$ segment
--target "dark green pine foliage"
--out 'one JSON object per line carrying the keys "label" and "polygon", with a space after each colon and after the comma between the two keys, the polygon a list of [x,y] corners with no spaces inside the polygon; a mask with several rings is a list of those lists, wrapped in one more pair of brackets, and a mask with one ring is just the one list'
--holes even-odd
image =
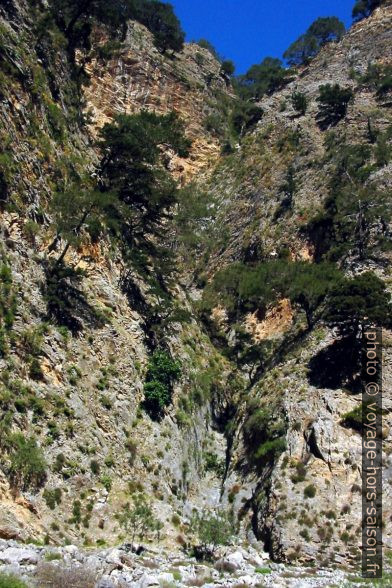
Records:
{"label": "dark green pine foliage", "polygon": [[90,36],[94,24],[98,23],[106,26],[114,37],[124,38],[128,19],[132,19],[141,22],[153,33],[156,45],[160,51],[164,52],[168,50],[181,51],[183,47],[185,35],[171,5],[157,0],[99,0],[51,0],[50,7],[54,20],[58,26],[64,33],[67,38],[71,55],[75,57],[75,49],[90,50]]}
{"label": "dark green pine foliage", "polygon": [[229,60],[224,60],[221,65],[221,72],[225,75],[229,77],[230,77],[234,74],[235,70],[235,65],[233,61]]}
{"label": "dark green pine foliage", "polygon": [[131,16],[146,26],[153,34],[157,48],[164,53],[168,50],[175,51],[181,51],[184,44],[185,34],[182,29],[179,21],[174,12],[173,5],[156,0],[151,0],[149,1],[143,1],[133,2],[137,5],[133,10],[133,15]]}
{"label": "dark green pine foliage", "polygon": [[366,325],[385,326],[390,326],[392,313],[391,295],[387,292],[384,282],[372,272],[366,272],[354,278],[342,280],[329,294],[324,315],[325,321],[332,327],[337,328],[342,337],[359,337]]}
{"label": "dark green pine foliage", "polygon": [[317,100],[319,104],[319,111],[317,117],[318,123],[321,129],[324,130],[330,127],[334,126],[346,116],[349,103],[353,100],[354,94],[350,88],[341,88],[339,84],[326,84],[319,87],[319,96]]}
{"label": "dark green pine foliage", "polygon": [[308,105],[308,99],[306,95],[305,94],[295,90],[291,96],[291,102],[294,109],[296,110],[298,114],[302,116],[306,114],[307,109]]}
{"label": "dark green pine foliage", "polygon": [[252,66],[245,75],[239,77],[234,81],[234,85],[241,98],[246,99],[255,99],[259,100],[266,94],[270,94],[284,87],[290,80],[289,72],[284,68],[281,60],[277,58],[267,57],[260,63]]}
{"label": "dark green pine foliage", "polygon": [[254,104],[240,100],[235,106],[231,114],[231,123],[234,130],[240,138],[248,131],[252,129],[262,118],[264,113],[262,108],[257,106]]}
{"label": "dark green pine foliage", "polygon": [[76,246],[80,245],[82,231],[86,230],[93,239],[97,239],[107,226],[114,226],[121,207],[116,194],[112,192],[104,192],[97,190],[89,190],[78,184],[73,184],[63,192],[55,194],[51,204],[51,208],[55,222],[56,236],[54,244],[61,238],[65,241],[65,245],[57,261],[57,265],[61,264],[71,246]]}
{"label": "dark green pine foliage", "polygon": [[287,297],[295,304],[302,308],[306,316],[308,328],[312,327],[319,316],[319,310],[328,292],[339,280],[342,274],[333,264],[324,262],[319,264],[311,264],[304,262],[293,263],[286,260],[265,261],[255,266],[249,266],[239,263],[233,264],[216,274],[212,283],[207,286],[204,292],[202,307],[207,311],[218,303],[225,307],[229,315],[233,320],[238,319],[244,312],[253,311],[265,312],[269,305],[276,303],[281,298]]}
{"label": "dark green pine foliage", "polygon": [[243,428],[243,436],[250,464],[258,468],[263,467],[274,462],[277,458],[286,448],[285,434],[287,429],[286,423],[268,407],[260,405],[258,399],[253,399],[248,403],[247,410],[247,416]]}
{"label": "dark green pine foliage", "polygon": [[211,42],[206,39],[201,39],[196,42],[197,46],[198,45],[202,48],[207,49],[211,54],[216,59],[221,62],[223,61],[221,56],[219,54],[215,47],[213,46]]}
{"label": "dark green pine foliage", "polygon": [[345,32],[345,25],[336,17],[326,17],[322,18],[318,18],[308,29],[305,34],[302,35],[294,42],[290,46],[285,52],[283,56],[290,66],[296,66],[306,64],[309,60],[317,55],[323,46],[332,41],[340,40]]}
{"label": "dark green pine foliage", "polygon": [[189,152],[190,142],[185,138],[183,125],[174,112],[166,115],[158,115],[152,112],[143,111],[135,115],[118,115],[113,123],[105,125],[102,130],[100,146],[103,154],[101,169],[102,189],[116,193],[120,202],[126,205],[129,213],[120,220],[123,235],[130,246],[137,238],[143,242],[148,235],[155,234],[161,223],[177,200],[177,186],[165,167],[162,156],[162,151],[169,148],[184,158]]}
{"label": "dark green pine foliage", "polygon": [[10,448],[10,461],[9,474],[11,482],[14,486],[26,491],[29,488],[37,489],[45,482],[47,474],[46,471],[47,465],[42,451],[33,437],[26,438],[20,433],[15,433],[9,438]]}
{"label": "dark green pine foliage", "polygon": [[375,9],[382,5],[383,0],[358,0],[355,4],[353,9],[352,16],[355,21],[359,21],[370,16]]}

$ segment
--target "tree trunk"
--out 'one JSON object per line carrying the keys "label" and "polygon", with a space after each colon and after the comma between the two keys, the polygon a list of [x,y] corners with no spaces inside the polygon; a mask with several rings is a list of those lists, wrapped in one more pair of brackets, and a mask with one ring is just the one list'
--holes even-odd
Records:
{"label": "tree trunk", "polygon": [[[94,207],[91,207],[85,211],[79,223],[75,229],[75,234],[78,235],[89,214],[90,214],[93,208]],[[57,260],[55,265],[57,267],[61,264],[71,245],[69,241],[68,240],[63,251],[60,256]]]}

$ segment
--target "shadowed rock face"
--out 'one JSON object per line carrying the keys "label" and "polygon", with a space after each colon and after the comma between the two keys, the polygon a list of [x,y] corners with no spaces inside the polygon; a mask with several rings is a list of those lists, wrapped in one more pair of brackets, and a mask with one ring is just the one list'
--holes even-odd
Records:
{"label": "shadowed rock face", "polygon": [[[156,515],[164,524],[162,539],[169,553],[183,543],[193,509],[221,506],[239,516],[238,537],[266,548],[273,560],[357,565],[361,509],[360,480],[361,436],[341,422],[344,414],[359,406],[356,354],[348,355],[333,333],[321,325],[304,334],[299,311],[286,300],[262,313],[249,314],[241,327],[258,344],[270,343],[273,353],[265,365],[256,354],[253,367],[230,360],[212,340],[188,299],[202,294],[194,285],[185,290],[181,275],[172,289],[178,306],[189,313],[190,321],[171,324],[166,342],[172,354],[182,362],[183,376],[174,388],[174,402],[161,422],[154,422],[139,410],[151,345],[146,336],[147,326],[165,319],[144,275],[125,275],[123,258],[106,240],[69,252],[68,263],[85,271],[82,280],[75,285],[68,281],[63,285],[75,303],[79,327],[71,337],[53,321],[43,332],[37,357],[42,373],[40,379],[31,377],[28,347],[32,332],[48,319],[45,270],[53,237],[48,227],[50,199],[58,181],[76,172],[93,172],[98,157],[91,143],[101,127],[118,113],[133,113],[145,108],[159,112],[178,111],[193,142],[190,158],[185,161],[168,154],[168,166],[183,184],[193,179],[217,201],[217,213],[210,226],[210,255],[203,271],[208,278],[230,261],[275,258],[284,250],[289,259],[313,262],[327,249],[327,230],[312,235],[303,228],[325,202],[331,167],[326,157],[325,136],[317,124],[317,97],[319,85],[334,82],[353,89],[356,98],[333,132],[352,143],[366,142],[369,115],[381,131],[392,124],[390,104],[379,104],[372,89],[356,85],[352,72],[365,73],[368,62],[391,63],[392,8],[387,6],[354,27],[339,44],[328,45],[286,88],[260,102],[265,115],[258,125],[227,158],[221,156],[218,138],[205,130],[205,120],[223,97],[233,99],[231,89],[211,53],[192,44],[173,57],[162,56],[155,48],[148,30],[131,22],[124,47],[108,61],[94,60],[87,66],[92,83],[85,88],[86,108],[93,117],[88,127],[80,128],[71,117],[72,78],[63,47],[35,41],[29,7],[23,1],[11,0],[0,7],[1,36],[19,74],[9,78],[0,103],[1,144],[12,145],[12,177],[7,183],[7,198],[13,196],[14,207],[0,210],[1,254],[8,259],[18,300],[14,327],[16,342],[8,357],[0,356],[0,371],[9,373],[14,393],[41,401],[43,413],[32,405],[15,411],[14,428],[37,438],[48,463],[47,491],[61,490],[61,499],[55,503],[42,487],[37,493],[13,493],[5,469],[0,481],[0,537],[7,539],[47,538],[54,543],[90,544],[96,540],[117,543],[122,533],[115,515],[139,488],[151,497]],[[252,462],[243,434],[251,399],[260,401],[271,417],[254,438],[263,439],[277,421],[284,428],[286,448],[275,461]],[[390,397],[385,397],[385,516],[388,521],[392,511],[390,477]],[[350,274],[371,268],[385,278],[391,254],[384,251],[377,260],[349,258],[345,268]],[[282,202],[282,187],[290,164],[295,168],[298,190],[285,214],[276,214]],[[232,346],[236,345],[234,328],[221,308],[215,311],[220,334]],[[310,101],[306,116],[298,117],[289,102],[294,89],[306,93]],[[246,585],[257,577],[246,555],[236,556]],[[59,141],[47,105],[58,107],[65,132]],[[391,188],[391,163],[373,174],[381,187]],[[186,401],[197,381],[200,401],[185,420]],[[385,391],[391,387],[391,344],[385,348]],[[125,570],[126,581],[140,581],[141,574]],[[41,79],[41,86],[31,101],[32,79]],[[98,555],[103,575],[113,563]],[[391,546],[390,527],[385,526],[385,544]],[[103,44],[105,36],[97,31],[94,43]],[[38,234],[31,233],[31,220],[39,224]],[[195,579],[194,569],[187,569],[184,578]],[[315,496],[306,496],[305,489],[312,484]],[[159,559],[162,573],[171,574],[162,563]],[[129,569],[143,567],[132,561]],[[1,551],[16,547],[5,543]],[[269,585],[283,580],[274,576]],[[343,581],[338,574],[331,582]]]}

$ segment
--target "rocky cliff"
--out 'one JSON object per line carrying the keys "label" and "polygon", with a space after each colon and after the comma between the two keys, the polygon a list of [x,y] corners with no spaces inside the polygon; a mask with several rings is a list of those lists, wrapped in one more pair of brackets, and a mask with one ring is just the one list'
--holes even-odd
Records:
{"label": "rocky cliff", "polygon": [[[138,490],[146,492],[163,527],[159,533],[166,548],[176,551],[192,540],[189,525],[192,513],[219,507],[234,515],[240,540],[266,550],[274,561],[299,562],[321,567],[336,564],[358,566],[361,513],[360,475],[361,435],[342,423],[342,417],[360,405],[360,396],[347,388],[344,376],[330,377],[328,361],[338,365],[335,333],[320,322],[306,331],[302,311],[285,298],[263,312],[248,313],[239,325],[229,321],[224,308],[217,306],[206,323],[198,310],[203,288],[220,269],[235,261],[282,258],[315,262],[323,253],[325,235],[308,227],[324,210],[335,162],[330,155],[344,139],[351,144],[368,144],[369,128],[385,134],[392,125],[389,97],[380,102],[366,75],[370,64],[390,65],[392,7],[386,6],[352,28],[339,44],[330,44],[282,90],[262,100],[263,117],[254,130],[246,134],[230,154],[222,155],[218,136],[205,124],[211,114],[223,112],[237,99],[217,60],[205,49],[190,43],[180,54],[163,55],[154,46],[151,34],[139,23],[130,23],[124,43],[108,59],[98,52],[85,66],[91,82],[80,91],[61,36],[54,31],[43,32],[42,7],[14,0],[0,7],[0,113],[1,263],[6,269],[1,303],[13,307],[14,321],[0,345],[2,432],[21,432],[36,439],[47,461],[46,480],[36,492],[12,482],[8,460],[0,472],[0,538],[42,541],[55,545],[111,546],[125,539],[117,514]],[[136,268],[130,271],[119,250],[108,237],[70,249],[66,262],[80,273],[77,282],[63,281],[79,326],[75,333],[55,323],[48,310],[48,264],[60,251],[51,222],[50,200],[77,175],[94,173],[98,155],[94,142],[102,126],[117,114],[130,114],[144,109],[165,113],[174,109],[180,114],[193,145],[188,159],[166,153],[170,170],[183,186],[192,183],[211,200],[210,213],[202,228],[209,237],[193,252],[192,271],[179,272],[167,290],[185,319],[166,320],[162,300],[147,277]],[[181,362],[182,372],[174,388],[173,403],[160,421],[153,421],[141,408],[148,362],[152,352],[152,339],[162,338],[171,355]],[[266,431],[275,424],[284,432],[285,448],[271,465],[256,468],[249,458],[247,427],[255,403],[269,414]],[[331,130],[323,131],[317,121],[319,85],[336,82],[354,92],[346,117]],[[389,281],[390,253],[387,249],[363,260],[352,250],[341,265],[348,276],[369,268]],[[390,487],[390,398],[385,394],[385,484],[384,488],[385,544],[392,548],[389,521],[392,514]],[[392,166],[388,161],[370,174],[369,185],[390,195]],[[255,352],[260,344],[269,346],[265,365],[240,360],[242,332]],[[289,101],[294,91],[306,93],[310,105],[300,117]],[[295,176],[296,189],[288,208],[281,207],[289,169]],[[385,332],[385,391],[391,384],[390,332]],[[105,31],[94,31],[96,48],[105,45]],[[179,268],[185,267],[181,252],[174,251]]]}

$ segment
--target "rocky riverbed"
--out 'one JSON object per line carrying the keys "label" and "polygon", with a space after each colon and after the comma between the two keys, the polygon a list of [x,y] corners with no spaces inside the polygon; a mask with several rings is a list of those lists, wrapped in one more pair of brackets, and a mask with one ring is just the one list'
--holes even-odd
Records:
{"label": "rocky riverbed", "polygon": [[[31,544],[21,545],[14,541],[0,541],[0,573],[11,574],[21,578],[29,588],[43,587],[70,588],[146,588],[150,586],[158,586],[165,588],[188,586],[210,587],[215,586],[243,588],[248,586],[282,588],[347,587],[363,586],[364,582],[359,574],[337,569],[317,569],[279,564],[270,561],[267,553],[252,546],[222,549],[214,563],[201,563],[181,552],[168,554],[156,547],[138,547],[138,553],[127,544],[114,548],[95,550],[82,550],[72,545],[61,547],[42,547]],[[392,586],[386,578],[381,585]]]}

